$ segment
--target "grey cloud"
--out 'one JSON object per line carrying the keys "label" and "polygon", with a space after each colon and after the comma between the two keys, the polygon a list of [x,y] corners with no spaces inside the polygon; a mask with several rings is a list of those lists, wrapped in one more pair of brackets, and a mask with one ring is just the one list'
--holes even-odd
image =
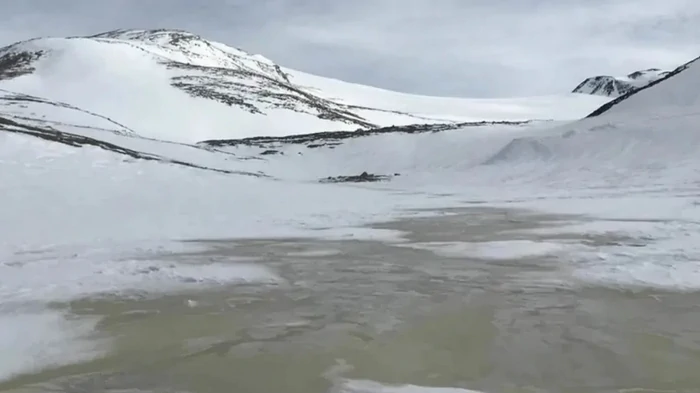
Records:
{"label": "grey cloud", "polygon": [[624,74],[637,69],[653,67],[670,68],[700,54],[700,2],[693,0],[464,0],[213,0],[198,2],[191,0],[121,0],[105,1],[83,0],[24,0],[5,2],[0,20],[0,45],[37,36],[83,35],[124,27],[187,29],[208,38],[264,55],[282,65],[321,75],[415,93],[488,97],[510,95],[547,94],[571,90],[582,78],[595,74]]}

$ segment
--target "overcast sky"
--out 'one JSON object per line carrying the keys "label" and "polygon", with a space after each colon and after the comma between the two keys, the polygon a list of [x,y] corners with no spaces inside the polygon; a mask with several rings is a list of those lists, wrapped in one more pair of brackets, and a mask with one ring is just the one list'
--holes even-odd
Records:
{"label": "overcast sky", "polygon": [[599,74],[621,75],[640,69],[655,67],[669,69],[700,55],[700,1],[696,0],[0,0],[0,46],[38,36],[86,35],[119,28],[176,28],[188,30],[204,37],[264,55],[281,65],[321,75],[408,92],[436,95],[487,97],[546,94],[569,91],[587,76]]}

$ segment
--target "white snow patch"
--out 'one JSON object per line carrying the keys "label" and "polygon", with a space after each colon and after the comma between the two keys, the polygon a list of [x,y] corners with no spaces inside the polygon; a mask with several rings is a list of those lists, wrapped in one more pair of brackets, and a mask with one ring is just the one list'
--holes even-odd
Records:
{"label": "white snow patch", "polygon": [[568,244],[549,242],[542,242],[527,240],[504,240],[500,241],[472,242],[429,242],[401,244],[398,246],[428,250],[438,255],[450,258],[471,258],[500,260],[515,259],[548,255],[557,254],[572,248],[572,246]]}
{"label": "white snow patch", "polygon": [[590,284],[617,287],[646,288],[654,288],[672,291],[700,291],[700,233],[699,235],[700,223],[666,222],[668,223],[657,223],[655,230],[649,232],[632,246],[618,245],[600,247],[594,251],[581,253],[574,258],[576,261],[573,273],[574,277]]}
{"label": "white snow patch", "polygon": [[333,387],[329,393],[482,393],[477,391],[468,389],[445,387],[430,387],[406,384],[407,385],[390,385],[368,380],[358,380],[346,379],[339,382]]}
{"label": "white snow patch", "polygon": [[608,263],[602,264],[598,263],[586,268],[579,269],[573,272],[574,277],[584,283],[595,286],[600,285],[615,288],[652,288],[677,292],[695,292],[700,291],[700,261],[673,261],[666,257],[651,259],[629,255],[624,256],[606,255],[601,258]]}
{"label": "white snow patch", "polygon": [[98,320],[86,318],[71,319],[57,311],[41,310],[33,311],[19,311],[10,313],[0,312],[0,357],[0,382],[24,373],[37,372],[47,368],[54,367],[91,360],[102,355],[109,343],[99,339],[90,339]]}
{"label": "white snow patch", "polygon": [[[176,262],[170,259],[167,254],[139,255],[139,259],[119,255],[121,249],[135,249],[122,244],[102,249],[78,247],[57,247],[11,255],[4,254],[0,267],[0,298],[2,302],[0,317],[0,380],[22,373],[34,372],[46,368],[90,360],[109,349],[109,343],[92,337],[96,321],[90,318],[67,317],[57,312],[42,310],[28,313],[24,311],[28,306],[69,301],[78,298],[96,295],[127,295],[145,292],[151,294],[191,289],[200,290],[205,286],[242,283],[273,284],[281,283],[282,279],[269,269],[259,265],[229,261],[208,262],[204,261]],[[171,252],[175,251],[183,246],[169,248]]]}
{"label": "white snow patch", "polygon": [[[549,236],[561,234],[584,236],[589,235],[603,236],[607,235],[616,236],[628,236],[634,238],[644,238],[658,229],[659,225],[658,223],[646,221],[637,221],[598,220],[594,221],[579,223],[569,223],[552,227],[529,229],[523,232],[545,236]],[[512,233],[521,233],[521,230],[516,230]]]}
{"label": "white snow patch", "polygon": [[9,263],[0,264],[0,296],[5,304],[21,304],[29,302],[61,302],[96,294],[128,294],[138,290],[153,293],[174,291],[191,288],[200,288],[204,285],[219,285],[233,283],[278,283],[282,281],[274,272],[263,266],[247,263],[241,263],[232,258],[231,262],[216,262],[194,261],[190,263],[177,262],[165,257],[160,259],[154,254],[151,258],[147,255],[137,259],[118,255],[118,250],[78,249],[73,253],[55,253],[47,252],[37,255],[14,256]]}
{"label": "white snow patch", "polygon": [[[317,238],[328,240],[349,240],[372,241],[377,241],[385,243],[399,243],[404,241],[405,233],[398,230],[363,227],[340,226],[335,228],[327,228],[315,230],[307,235]],[[380,216],[376,216],[376,221],[381,220]],[[386,216],[387,220],[390,217]]]}

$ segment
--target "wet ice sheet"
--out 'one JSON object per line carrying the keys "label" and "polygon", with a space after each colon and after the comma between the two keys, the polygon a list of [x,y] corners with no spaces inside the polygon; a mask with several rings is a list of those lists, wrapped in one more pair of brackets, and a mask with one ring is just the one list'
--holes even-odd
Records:
{"label": "wet ice sheet", "polygon": [[[571,315],[579,315],[577,324],[589,317],[589,308],[597,312],[592,330],[598,338],[617,332],[601,331],[594,325],[611,326],[602,316],[617,308],[607,297],[582,305],[583,300],[604,293],[595,280],[577,275],[603,263],[598,254],[618,246],[621,253],[635,244],[651,250],[655,241],[610,231],[594,234],[565,232],[573,217],[558,217],[529,212],[476,208],[437,217],[421,217],[376,226],[386,233],[403,233],[402,238],[391,242],[382,236],[376,241],[352,239],[214,239],[193,244],[193,250],[143,252],[141,259],[129,254],[120,258],[128,264],[139,263],[192,268],[187,274],[168,274],[151,282],[143,277],[134,286],[156,293],[195,289],[185,294],[165,293],[146,304],[135,298],[133,307],[121,301],[116,314],[110,301],[93,299],[91,286],[77,308],[88,316],[99,310],[110,315],[108,325],[114,335],[129,337],[127,356],[158,359],[158,351],[146,351],[159,346],[194,349],[183,344],[196,342],[203,357],[212,352],[212,360],[202,360],[201,370],[189,363],[176,370],[194,378],[220,369],[228,379],[235,367],[248,367],[237,361],[222,359],[220,355],[242,340],[235,329],[250,327],[245,363],[258,359],[262,368],[272,371],[304,353],[309,362],[320,362],[306,346],[339,345],[347,329],[353,331],[348,341],[359,344],[362,353],[350,352],[360,374],[348,378],[372,382],[352,386],[393,392],[397,389],[429,389],[433,386],[485,389],[481,386],[457,383],[463,365],[487,357],[475,351],[496,326],[514,325],[517,335],[495,345],[501,356],[497,364],[505,370],[502,379],[517,378],[520,372],[531,376],[543,373],[561,383],[575,376],[567,359],[552,360],[552,341],[565,348],[561,329],[570,330]],[[431,313],[445,302],[470,302],[476,297],[494,307],[493,315],[472,315],[459,307],[450,318],[431,317],[428,324],[382,344],[381,337],[406,328],[407,315]],[[216,269],[228,263],[234,270],[243,266],[261,268],[278,278],[272,294],[259,285],[268,281],[254,281],[252,286],[235,286],[236,280],[224,283],[225,271]],[[470,331],[468,352],[445,356],[442,341],[449,338],[448,351],[456,350],[454,343],[465,343],[464,330],[479,320],[478,332]],[[605,366],[592,361],[585,350],[591,343],[585,342],[580,350],[589,374],[600,378]],[[451,257],[406,245],[453,246]],[[98,252],[73,258],[97,266],[108,262]],[[212,280],[181,282],[176,278],[204,273],[211,266]],[[247,378],[251,386],[268,385],[245,375],[254,371],[244,368],[235,378]],[[582,286],[571,285],[578,280],[597,287],[593,294],[581,295]],[[475,258],[464,250],[465,244],[482,246],[472,249],[492,258]],[[657,315],[642,302],[631,315]],[[519,365],[528,357],[536,356],[541,369]],[[277,349],[294,349],[277,360],[267,345]],[[540,331],[544,315],[550,315],[550,330]],[[444,376],[441,385],[429,378],[432,373]],[[574,339],[586,338],[590,331],[574,332]],[[37,262],[28,257],[22,262],[29,266]],[[619,343],[620,354],[627,350],[626,343]],[[72,254],[65,252],[62,260],[71,261]],[[476,366],[474,379],[484,371]],[[164,380],[161,375],[151,376],[156,382]],[[299,366],[309,376],[312,370]],[[668,249],[670,244],[661,244],[660,249]],[[67,343],[79,339],[67,336]],[[148,335],[167,330],[168,334]],[[139,384],[127,379],[123,384]],[[260,359],[256,353],[268,353]],[[453,356],[465,357],[457,362]],[[397,377],[392,370],[402,371]]]}
{"label": "wet ice sheet", "polygon": [[54,367],[91,360],[107,352],[109,342],[97,338],[91,340],[98,318],[69,318],[63,312],[48,310],[21,310],[3,313],[0,308],[0,382],[22,373],[37,372],[48,367]]}
{"label": "wet ice sheet", "polygon": [[[679,295],[669,304],[643,295],[636,297],[604,289],[599,283],[576,276],[602,260],[587,258],[611,247],[653,246],[654,240],[607,232],[597,234],[567,233],[574,221],[570,216],[560,217],[531,212],[476,208],[437,217],[414,218],[376,225],[380,229],[403,235],[397,241],[345,239],[215,239],[194,243],[195,248],[178,252],[144,253],[143,258],[129,257],[125,261],[167,261],[175,266],[204,266],[231,261],[233,266],[250,264],[274,273],[285,284],[272,286],[224,284],[207,285],[207,281],[171,288],[177,292],[140,299],[96,299],[90,295],[70,305],[75,313],[84,315],[105,314],[100,332],[121,338],[111,355],[130,372],[117,378],[120,387],[131,388],[172,383],[172,375],[182,375],[177,389],[197,392],[213,380],[219,380],[222,393],[233,381],[252,388],[244,391],[274,391],[275,379],[255,377],[258,369],[297,385],[288,392],[328,392],[315,382],[331,358],[345,358],[358,369],[347,377],[351,387],[388,392],[439,387],[497,392],[503,381],[547,381],[551,385],[605,383],[609,369],[619,372],[618,381],[640,381],[624,370],[649,370],[625,355],[641,349],[623,340],[637,340],[637,334],[653,345],[657,331],[686,341],[696,315],[693,295]],[[454,258],[408,246],[412,244],[457,245]],[[482,244],[493,259],[464,255],[463,244]],[[133,364],[171,362],[173,366],[157,372]],[[641,316],[658,321],[659,326],[627,325]],[[667,363],[697,364],[691,354]],[[525,252],[538,244],[563,245],[563,249],[544,247]],[[85,367],[98,373],[100,366],[87,362]],[[499,373],[487,372],[491,360]],[[186,387],[188,380],[196,381],[197,389]],[[689,376],[685,369],[678,369],[674,375]],[[607,363],[597,358],[604,355],[615,360]],[[573,346],[576,356],[563,355]],[[163,350],[175,359],[161,358]],[[481,384],[462,383],[466,378]],[[677,353],[663,350],[664,357]],[[588,285],[571,285],[582,280]]]}
{"label": "wet ice sheet", "polygon": [[573,275],[579,279],[586,282],[614,287],[642,289],[647,288],[654,288],[672,291],[698,291],[700,287],[700,234],[685,232],[676,228],[657,238],[650,238],[646,235],[635,243],[631,244],[615,244],[606,246],[576,255],[577,265]]}
{"label": "wet ice sheet", "polygon": [[442,256],[457,258],[500,259],[513,259],[548,255],[552,255],[565,252],[569,248],[573,246],[561,243],[526,240],[504,240],[502,241],[480,242],[436,242],[414,243],[402,244],[401,246],[428,250]]}
{"label": "wet ice sheet", "polygon": [[39,255],[27,254],[0,265],[0,296],[5,304],[31,302],[51,302],[66,301],[84,296],[97,295],[114,295],[145,292],[149,293],[166,292],[210,285],[221,285],[233,283],[275,283],[280,281],[279,277],[268,268],[231,257],[224,260],[210,260],[172,261],[168,257],[154,253],[148,255],[128,253],[120,255],[111,250],[76,250],[72,252],[62,251],[57,253],[46,251]]}
{"label": "wet ice sheet", "polygon": [[62,248],[18,255],[13,260],[0,264],[0,327],[0,381],[21,373],[36,372],[46,368],[85,361],[108,351],[110,343],[91,337],[97,320],[90,318],[80,318],[46,308],[48,303],[60,303],[87,296],[120,296],[149,295],[189,290],[202,290],[207,287],[237,284],[279,284],[283,280],[269,268],[232,257],[216,261],[204,259],[185,261],[174,261],[159,253],[120,255],[111,250],[74,250]]}

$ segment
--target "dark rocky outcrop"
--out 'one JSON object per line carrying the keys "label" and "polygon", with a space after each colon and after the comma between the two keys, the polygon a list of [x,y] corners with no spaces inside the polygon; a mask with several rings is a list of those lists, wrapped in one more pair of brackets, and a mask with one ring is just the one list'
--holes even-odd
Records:
{"label": "dark rocky outcrop", "polygon": [[598,95],[615,98],[626,94],[632,91],[637,90],[656,80],[666,77],[670,73],[667,71],[662,71],[656,68],[652,68],[644,70],[636,71],[627,75],[626,77],[616,77],[603,75],[587,78],[571,91],[575,93]]}
{"label": "dark rocky outcrop", "polygon": [[442,132],[467,127],[475,127],[493,125],[522,125],[530,123],[530,121],[498,121],[494,122],[483,121],[475,122],[440,124],[418,124],[402,126],[393,126],[370,129],[359,129],[355,131],[333,131],[275,137],[256,137],[236,139],[210,140],[199,142],[199,144],[209,147],[248,146],[270,149],[275,149],[284,144],[302,144],[309,148],[328,147],[332,148],[341,144],[345,140],[382,134],[399,133],[409,134]]}
{"label": "dark rocky outcrop", "polygon": [[4,50],[0,50],[0,80],[11,79],[34,72],[35,68],[33,67],[33,63],[42,56],[43,52],[41,51],[27,52],[13,52],[8,49]]}
{"label": "dark rocky outcrop", "polygon": [[[363,172],[359,175],[343,176],[327,177],[320,180],[320,182],[325,183],[352,183],[373,182],[377,182],[389,180],[393,177],[392,176],[380,175],[375,174],[371,174],[367,172]],[[394,176],[398,176],[400,174],[394,174]]]}

